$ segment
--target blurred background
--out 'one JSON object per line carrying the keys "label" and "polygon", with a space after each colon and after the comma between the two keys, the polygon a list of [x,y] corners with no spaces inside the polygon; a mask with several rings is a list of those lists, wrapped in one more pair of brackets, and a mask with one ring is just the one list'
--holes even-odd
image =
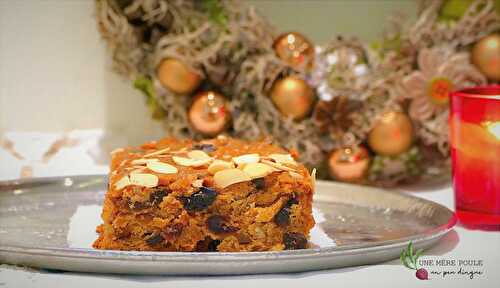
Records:
{"label": "blurred background", "polygon": [[[94,0],[0,0],[0,132],[13,131],[66,132],[75,129],[104,129],[123,135],[129,144],[136,144],[163,136],[161,125],[151,119],[142,94],[131,87],[131,83],[111,71],[110,57],[106,53],[106,47],[97,30],[94,15]],[[322,44],[338,34],[357,35],[362,41],[372,41],[381,34],[385,20],[394,12],[399,11],[415,19],[416,2],[409,0],[302,1],[252,0],[247,3],[253,5],[281,31],[296,31],[305,34],[316,44]]]}

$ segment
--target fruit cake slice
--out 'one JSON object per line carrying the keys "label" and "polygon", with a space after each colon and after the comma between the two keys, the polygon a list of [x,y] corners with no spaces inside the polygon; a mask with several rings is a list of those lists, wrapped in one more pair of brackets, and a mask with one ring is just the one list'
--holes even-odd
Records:
{"label": "fruit cake slice", "polygon": [[296,154],[273,145],[267,141],[249,143],[225,137],[215,139],[198,142],[169,139],[148,143],[136,148],[117,149],[112,153],[111,170],[109,177],[109,188],[105,197],[102,215],[104,224],[97,227],[98,237],[93,246],[98,249],[168,251],[262,251],[307,248],[309,233],[314,224],[312,213],[312,200],[314,188],[314,171],[311,176],[306,168],[295,161]]}

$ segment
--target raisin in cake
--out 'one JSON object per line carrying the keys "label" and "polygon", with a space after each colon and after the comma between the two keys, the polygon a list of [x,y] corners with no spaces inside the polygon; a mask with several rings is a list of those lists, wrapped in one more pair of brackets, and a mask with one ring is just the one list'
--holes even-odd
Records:
{"label": "raisin in cake", "polygon": [[105,197],[102,215],[104,223],[97,228],[99,235],[93,246],[98,249],[168,251],[262,251],[306,248],[310,230],[314,224],[312,213],[312,201],[314,186],[314,175],[310,175],[307,168],[295,161],[295,155],[266,141],[256,142],[245,142],[225,137],[198,142],[167,139],[145,144],[139,147],[119,149],[112,153],[111,172],[109,176],[109,188]]}

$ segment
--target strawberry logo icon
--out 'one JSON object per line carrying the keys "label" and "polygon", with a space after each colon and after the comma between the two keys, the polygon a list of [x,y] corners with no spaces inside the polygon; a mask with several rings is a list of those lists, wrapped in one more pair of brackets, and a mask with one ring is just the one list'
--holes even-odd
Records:
{"label": "strawberry logo icon", "polygon": [[414,253],[413,245],[411,241],[410,241],[406,249],[401,250],[400,259],[403,265],[409,269],[414,270],[416,270],[416,277],[421,280],[428,280],[428,273],[426,269],[422,268],[418,268],[417,259],[422,255],[423,251],[423,249],[419,249]]}

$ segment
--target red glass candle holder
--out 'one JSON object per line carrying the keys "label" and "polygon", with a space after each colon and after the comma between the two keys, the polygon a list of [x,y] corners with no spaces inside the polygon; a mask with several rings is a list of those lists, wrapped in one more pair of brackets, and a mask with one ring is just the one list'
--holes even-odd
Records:
{"label": "red glass candle holder", "polygon": [[450,130],[450,140],[452,164],[452,178],[455,195],[455,206],[457,215],[461,224],[466,227],[474,229],[491,230],[500,230],[500,85],[495,86],[475,87],[451,93],[449,126]]}

